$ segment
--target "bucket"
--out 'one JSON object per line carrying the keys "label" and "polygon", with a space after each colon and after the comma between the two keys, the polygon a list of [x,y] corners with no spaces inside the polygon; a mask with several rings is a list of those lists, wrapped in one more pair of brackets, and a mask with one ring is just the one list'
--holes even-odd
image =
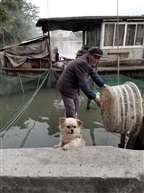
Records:
{"label": "bucket", "polygon": [[143,118],[143,103],[142,99],[141,94],[137,86],[132,82],[127,82],[122,85],[114,86],[109,87],[104,89],[101,94],[101,116],[104,128],[107,130],[105,131],[116,133],[125,134],[130,137],[131,136],[136,137],[139,133],[140,130],[142,126]]}

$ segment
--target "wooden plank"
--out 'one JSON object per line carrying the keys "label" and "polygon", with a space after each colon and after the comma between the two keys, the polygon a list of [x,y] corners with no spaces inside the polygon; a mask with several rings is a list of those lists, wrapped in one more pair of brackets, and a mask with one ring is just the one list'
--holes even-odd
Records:
{"label": "wooden plank", "polygon": [[[50,68],[10,68],[2,67],[2,70],[12,72],[44,72],[50,70]],[[63,70],[61,69],[55,68],[51,68],[55,71],[57,71],[61,72]]]}
{"label": "wooden plank", "polygon": [[129,54],[131,52],[126,52],[122,51],[124,52],[121,51],[119,52],[109,52],[107,53],[108,55],[113,54],[120,54],[118,55],[123,54]]}
{"label": "wooden plank", "polygon": [[[120,72],[121,71],[135,71],[144,70],[144,66],[130,66],[132,67],[128,66],[122,66],[124,67],[119,67]],[[98,72],[113,72],[113,71],[117,72],[118,68],[118,67],[98,67]]]}

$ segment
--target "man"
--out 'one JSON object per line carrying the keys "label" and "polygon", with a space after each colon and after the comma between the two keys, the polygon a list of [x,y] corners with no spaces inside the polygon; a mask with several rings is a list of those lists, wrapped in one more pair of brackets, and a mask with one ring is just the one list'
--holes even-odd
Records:
{"label": "man", "polygon": [[107,87],[107,86],[97,73],[95,70],[95,67],[99,60],[103,54],[103,53],[101,49],[96,47],[93,47],[88,50],[88,53],[84,54],[81,56],[71,61],[61,75],[57,83],[57,88],[60,93],[61,93],[64,104],[66,111],[66,118],[71,117],[76,118],[77,110],[78,112],[79,102],[79,89],[81,89],[90,100],[94,100],[100,107],[100,98],[96,96],[96,94],[92,91],[87,83],[87,79],[88,75],[90,75],[94,82],[100,87]]}
{"label": "man", "polygon": [[85,45],[81,47],[81,50],[78,50],[77,54],[76,52],[76,58],[80,57],[81,56],[86,53],[87,53],[88,49],[88,47],[89,46]]}
{"label": "man", "polygon": [[59,58],[58,47],[54,47],[54,49],[52,51],[51,56],[52,64],[53,64],[59,61]]}

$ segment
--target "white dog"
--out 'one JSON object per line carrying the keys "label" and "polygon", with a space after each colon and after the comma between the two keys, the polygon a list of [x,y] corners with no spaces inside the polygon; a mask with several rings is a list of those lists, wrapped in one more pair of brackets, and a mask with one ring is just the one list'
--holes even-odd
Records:
{"label": "white dog", "polygon": [[85,145],[85,141],[82,136],[81,133],[81,129],[83,125],[83,121],[82,123],[79,119],[72,118],[68,118],[62,117],[60,118],[59,119],[60,138],[60,141],[58,145],[54,145],[55,148],[62,147],[64,151],[65,150],[76,147],[76,148],[80,147],[84,147]]}

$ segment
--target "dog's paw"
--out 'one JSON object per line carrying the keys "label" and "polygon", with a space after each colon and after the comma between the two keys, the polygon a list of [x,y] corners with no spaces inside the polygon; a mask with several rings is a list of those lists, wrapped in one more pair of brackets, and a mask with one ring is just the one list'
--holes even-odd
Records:
{"label": "dog's paw", "polygon": [[57,144],[52,147],[57,148],[60,146]]}
{"label": "dog's paw", "polygon": [[67,151],[66,150],[68,149],[67,145],[64,145],[63,148],[63,150]]}

